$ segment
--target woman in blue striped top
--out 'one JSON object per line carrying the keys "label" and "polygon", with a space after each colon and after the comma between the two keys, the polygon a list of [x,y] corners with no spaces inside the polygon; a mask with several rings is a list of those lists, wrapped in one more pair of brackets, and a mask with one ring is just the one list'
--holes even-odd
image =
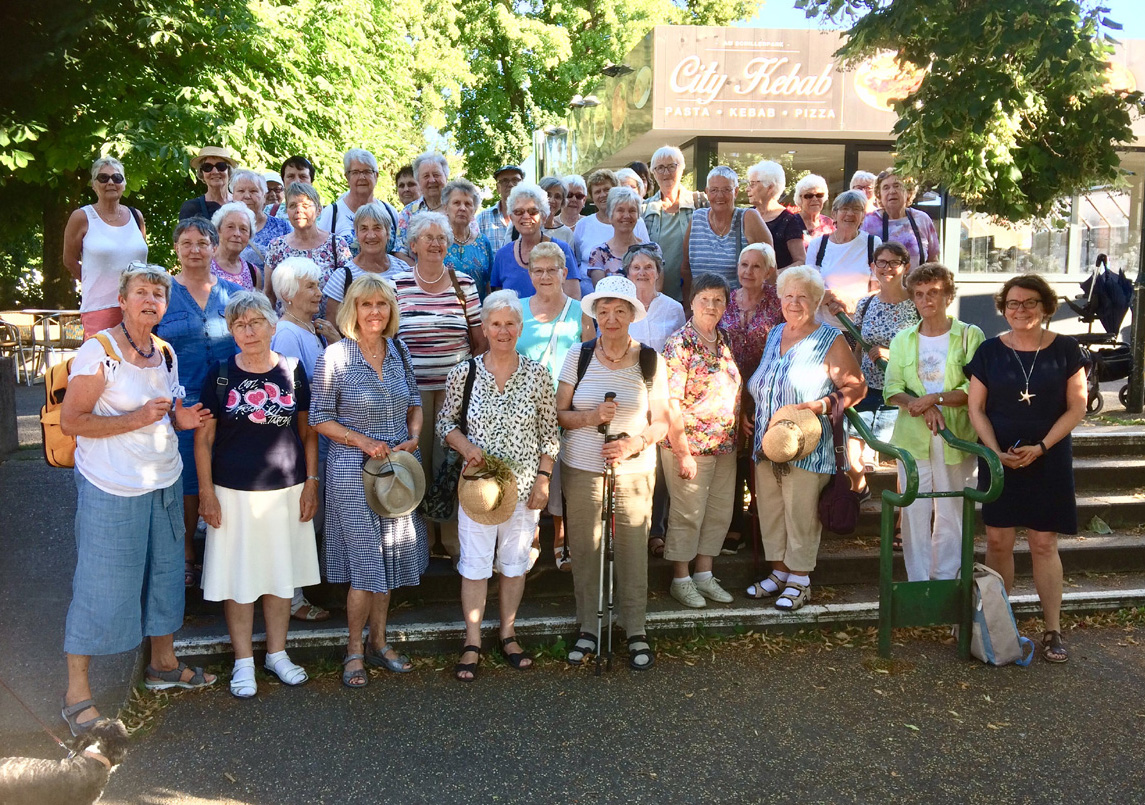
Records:
{"label": "woman in blue striped top", "polygon": [[[798,610],[810,597],[810,572],[814,570],[822,530],[816,502],[835,469],[832,430],[826,416],[834,401],[828,396],[838,390],[845,408],[863,400],[867,386],[854,357],[838,329],[817,323],[815,315],[826,288],[816,269],[797,265],[779,274],[777,285],[784,321],[770,331],[760,364],[747,386],[756,403],[754,429],[755,480],[759,522],[766,558],[774,567],[769,577],[748,587],[747,595],[755,599],[776,597],[775,608],[785,611]],[[823,437],[806,457],[778,465],[762,457],[762,440],[774,412],[786,404],[820,413]]]}

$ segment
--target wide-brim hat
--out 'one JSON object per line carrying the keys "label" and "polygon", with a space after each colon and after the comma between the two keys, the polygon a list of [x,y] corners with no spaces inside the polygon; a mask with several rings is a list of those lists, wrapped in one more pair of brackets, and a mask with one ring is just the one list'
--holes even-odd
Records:
{"label": "wide-brim hat", "polygon": [[499,474],[487,465],[467,471],[462,471],[458,485],[458,499],[460,507],[470,519],[479,524],[489,526],[502,524],[510,518],[519,500],[518,488],[515,477],[511,474]]}
{"label": "wide-brim hat", "polygon": [[191,168],[197,172],[201,163],[206,159],[215,158],[221,159],[225,161],[230,165],[232,169],[237,167],[238,163],[229,150],[224,147],[208,146],[201,149],[197,155],[191,159],[190,164]]}
{"label": "wide-brim hat", "polygon": [[818,416],[808,409],[797,408],[793,405],[785,405],[775,411],[761,440],[761,446],[764,456],[776,464],[799,460],[808,456],[815,450],[822,436],[822,424]]}
{"label": "wide-brim hat", "polygon": [[371,509],[381,517],[396,518],[407,515],[414,511],[424,496],[426,489],[425,477],[420,463],[411,453],[391,450],[387,458],[369,458],[362,467],[362,478],[366,500]]}
{"label": "wide-brim hat", "polygon": [[639,321],[646,317],[647,311],[644,305],[638,298],[636,287],[632,281],[625,277],[617,275],[603,277],[598,283],[594,291],[580,299],[582,312],[594,319],[596,318],[594,308],[596,302],[602,299],[621,299],[630,303],[634,306],[636,313],[633,321]]}

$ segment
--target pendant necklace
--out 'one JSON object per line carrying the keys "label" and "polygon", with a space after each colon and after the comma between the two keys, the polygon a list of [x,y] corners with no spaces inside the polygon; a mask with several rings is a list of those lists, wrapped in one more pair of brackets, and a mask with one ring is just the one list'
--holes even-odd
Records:
{"label": "pendant necklace", "polygon": [[126,339],[132,348],[144,359],[149,359],[154,356],[156,348],[153,339],[151,342],[151,348],[149,352],[145,353],[137,346],[131,337],[124,323],[121,323],[120,327]]}
{"label": "pendant necklace", "polygon": [[[1038,346],[1033,358],[1029,372],[1027,372],[1021,359],[1018,353],[1013,346],[1008,345],[1019,365],[1025,380],[1025,390],[1019,393],[1019,401],[1024,402],[1028,405],[1032,406],[1032,398],[1037,395],[1030,392],[1029,388],[1032,375],[1037,358],[1041,348],[1042,337],[1040,333],[1039,338]],[[1013,339],[1013,332],[1010,337]]]}

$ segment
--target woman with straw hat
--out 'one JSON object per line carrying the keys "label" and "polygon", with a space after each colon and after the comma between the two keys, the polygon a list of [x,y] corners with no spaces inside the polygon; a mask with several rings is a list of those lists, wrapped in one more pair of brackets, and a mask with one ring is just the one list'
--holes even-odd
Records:
{"label": "woman with straw hat", "polygon": [[190,166],[200,180],[207,188],[205,193],[183,203],[180,208],[178,219],[200,217],[209,220],[220,207],[232,200],[229,190],[231,174],[239,165],[226,147],[207,146],[201,149],[195,157],[191,159]]}
{"label": "woman with straw hat", "polygon": [[[832,429],[825,418],[835,405],[849,407],[863,398],[867,387],[852,353],[838,329],[817,323],[815,315],[825,292],[823,279],[814,267],[792,266],[778,276],[777,288],[785,321],[770,331],[759,367],[747,384],[756,405],[754,428],[755,481],[760,528],[766,559],[773,564],[772,574],[747,588],[747,596],[757,599],[776,597],[775,607],[783,611],[796,611],[808,601],[810,593],[810,571],[814,570],[822,529],[817,506],[819,496],[835,469]],[[821,426],[817,440],[814,429],[800,421],[802,410],[818,415]],[[794,424],[777,431],[775,426],[790,419]],[[782,408],[794,417],[777,417]]]}
{"label": "woman with straw hat", "polygon": [[521,304],[514,290],[501,290],[487,296],[481,310],[482,326],[490,347],[486,353],[457,365],[448,375],[444,402],[436,423],[438,436],[465,459],[459,489],[458,533],[460,545],[461,598],[466,631],[465,644],[454,674],[461,682],[473,680],[480,657],[480,628],[484,613],[488,581],[495,566],[500,575],[500,649],[513,669],[524,670],[532,666],[532,658],[523,651],[514,633],[517,608],[522,596],[540,510],[547,505],[553,465],[559,446],[554,390],[550,373],[543,365],[516,352],[524,317]]}

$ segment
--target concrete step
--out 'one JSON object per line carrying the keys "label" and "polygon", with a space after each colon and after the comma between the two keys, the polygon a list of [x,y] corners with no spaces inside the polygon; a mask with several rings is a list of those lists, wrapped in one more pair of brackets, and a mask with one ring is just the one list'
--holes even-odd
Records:
{"label": "concrete step", "polygon": [[[1076,492],[1101,494],[1115,491],[1128,491],[1145,490],[1145,454],[1075,457],[1073,463]],[[896,489],[897,472],[893,465],[883,464],[876,471],[867,473],[868,482],[877,493],[885,489]]]}
{"label": "concrete step", "polygon": [[1072,433],[1074,459],[1104,456],[1145,456],[1145,427],[1133,426],[1090,425],[1084,422]]}

